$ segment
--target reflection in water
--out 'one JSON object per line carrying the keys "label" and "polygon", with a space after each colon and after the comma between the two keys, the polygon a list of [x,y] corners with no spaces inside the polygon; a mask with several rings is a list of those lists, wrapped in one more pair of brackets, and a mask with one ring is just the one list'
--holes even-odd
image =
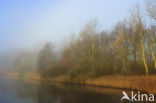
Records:
{"label": "reflection in water", "polygon": [[[122,91],[118,90],[107,89],[91,87],[80,86],[76,86],[55,84],[48,84],[44,82],[42,82],[39,84],[32,83],[25,80],[12,80],[14,79],[1,78],[0,81],[0,103],[120,103],[120,100]],[[114,90],[114,94],[113,92]]]}
{"label": "reflection in water", "polygon": [[121,96],[110,94],[97,93],[89,91],[84,88],[80,87],[76,87],[72,86],[68,87],[61,87],[54,85],[49,85],[42,83],[40,86],[41,89],[39,89],[39,103],[118,103],[120,102],[120,98]]}

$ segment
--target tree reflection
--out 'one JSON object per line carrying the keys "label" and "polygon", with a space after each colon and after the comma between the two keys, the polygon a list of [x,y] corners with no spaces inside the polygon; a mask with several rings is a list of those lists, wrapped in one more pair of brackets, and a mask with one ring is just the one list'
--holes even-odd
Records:
{"label": "tree reflection", "polygon": [[[117,90],[119,92],[117,93],[115,92],[116,90],[106,88],[101,88],[85,86],[71,85],[67,85],[55,83],[49,84],[48,82],[42,81],[41,82],[37,84],[29,82],[28,82],[25,80],[17,80],[19,81],[14,81],[15,87],[15,89],[13,89],[17,92],[13,94],[18,96],[17,100],[21,98],[24,102],[21,103],[120,103],[120,99],[122,94],[121,90]],[[123,103],[129,103],[127,102],[123,101],[125,102]],[[18,101],[15,103],[19,103]]]}
{"label": "tree reflection", "polygon": [[86,89],[79,86],[62,85],[50,84],[50,85],[44,82],[42,82],[39,87],[38,96],[38,103],[119,103],[120,101],[120,95],[110,94],[106,94],[94,92],[89,91]]}

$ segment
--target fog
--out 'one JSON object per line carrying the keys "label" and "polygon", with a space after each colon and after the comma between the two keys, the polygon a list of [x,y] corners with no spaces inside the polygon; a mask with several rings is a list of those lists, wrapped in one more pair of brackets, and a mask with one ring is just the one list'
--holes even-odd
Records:
{"label": "fog", "polygon": [[39,44],[28,47],[17,49],[7,50],[5,52],[1,52],[0,55],[0,70],[5,71],[12,71],[18,68],[19,65],[22,65],[22,62],[26,64],[30,64],[33,65],[34,68],[36,68],[36,65],[38,53],[43,47],[44,43],[39,43]]}
{"label": "fog", "polygon": [[19,56],[24,55],[21,58],[31,57],[35,54],[34,58],[29,59],[34,61],[32,62],[33,68],[37,68],[35,66],[37,61],[36,60],[38,53],[43,47],[47,42],[51,42],[54,46],[56,51],[66,46],[71,40],[72,35],[77,36],[82,29],[83,29],[85,24],[91,19],[97,19],[99,23],[99,30],[111,30],[114,24],[123,19],[129,15],[128,10],[134,5],[138,2],[144,8],[144,1],[137,0],[129,1],[122,0],[118,1],[110,0],[109,1],[105,0],[97,0],[93,1],[87,0],[86,1],[82,0],[77,1],[73,0],[61,1],[33,1],[30,0],[22,1],[17,0],[13,1],[9,0],[7,1],[0,1],[0,16],[1,14],[0,21],[0,70],[13,70],[18,65],[14,62],[17,60],[18,61]]}
{"label": "fog", "polygon": [[111,29],[112,26],[119,21],[127,17],[129,9],[138,2],[139,2],[141,5],[144,0],[142,1],[138,0],[128,1],[128,2],[124,0],[117,1],[109,0],[110,1],[104,0],[97,0],[95,1],[85,0],[74,1],[76,0],[58,1],[39,1],[41,2],[28,0],[26,1],[20,1],[18,0],[14,1],[8,0],[8,2],[6,1],[1,1],[0,4],[1,9],[0,10],[0,16],[1,14],[0,21],[0,51],[6,52],[4,51],[9,50],[11,50],[17,48],[23,48],[31,46],[40,42],[46,41],[50,41],[54,43],[58,43],[64,39],[65,38],[70,36],[72,32],[79,32],[85,23],[94,18],[98,19],[100,26],[101,29]]}

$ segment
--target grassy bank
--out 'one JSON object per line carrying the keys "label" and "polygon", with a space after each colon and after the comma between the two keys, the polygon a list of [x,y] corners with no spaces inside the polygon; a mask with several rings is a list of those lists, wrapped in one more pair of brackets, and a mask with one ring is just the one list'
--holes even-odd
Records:
{"label": "grassy bank", "polygon": [[19,73],[17,72],[0,72],[0,76],[4,76],[14,78],[19,78]]}
{"label": "grassy bank", "polygon": [[[152,93],[156,93],[156,75],[146,76],[124,76],[116,75],[113,75],[109,76],[105,76],[92,80],[94,79],[88,79],[84,81],[79,81],[82,79],[78,78],[74,79],[72,82],[74,84],[80,84],[96,86],[103,87],[109,87],[123,89],[121,88],[128,89],[133,89],[141,91],[144,91]],[[39,74],[34,73],[30,73],[26,75],[26,79],[27,78],[40,81],[42,80],[45,81],[54,82],[67,83],[71,83],[71,80],[70,80],[68,76],[65,75],[60,77],[52,78],[41,78]]]}

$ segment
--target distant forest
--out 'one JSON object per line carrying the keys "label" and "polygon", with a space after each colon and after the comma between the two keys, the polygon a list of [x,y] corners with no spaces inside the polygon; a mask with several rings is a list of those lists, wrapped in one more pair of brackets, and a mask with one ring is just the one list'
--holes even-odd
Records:
{"label": "distant forest", "polygon": [[118,22],[111,31],[98,31],[98,24],[97,20],[92,20],[88,22],[80,32],[78,36],[73,35],[67,45],[62,47],[58,50],[54,49],[57,48],[50,42],[46,43],[42,49],[37,53],[33,53],[29,52],[22,54],[18,55],[14,61],[15,67],[14,71],[18,71],[22,74],[29,72],[35,71],[39,73],[44,77],[54,77],[63,75],[67,75],[73,78],[78,77],[86,79],[89,78],[94,78],[106,75],[149,75],[156,74],[156,1],[152,1],[146,2],[146,15],[149,19],[147,20],[152,22],[145,22],[144,17],[140,10],[139,6],[135,6],[137,7],[132,10],[128,19]]}

